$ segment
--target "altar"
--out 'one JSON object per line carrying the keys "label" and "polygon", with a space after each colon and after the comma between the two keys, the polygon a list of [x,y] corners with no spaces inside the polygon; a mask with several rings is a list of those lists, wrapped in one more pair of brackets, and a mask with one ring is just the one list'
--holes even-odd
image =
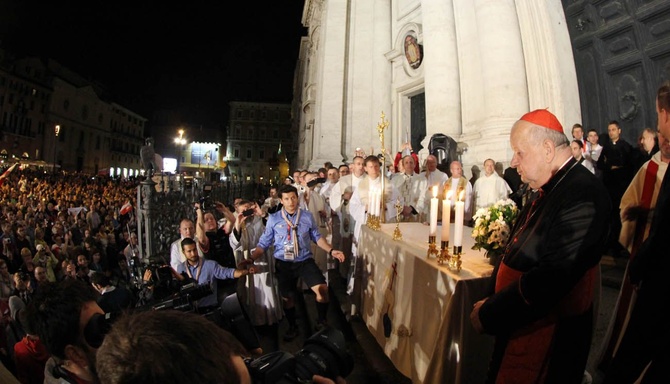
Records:
{"label": "altar", "polygon": [[[358,250],[363,266],[361,315],[371,333],[399,371],[416,383],[476,383],[484,381],[493,346],[493,336],[478,334],[471,325],[469,317],[473,304],[485,295],[493,268],[488,262],[483,252],[470,249],[475,242],[469,235],[472,229],[465,226],[463,242],[462,268],[460,272],[451,271],[446,265],[439,265],[434,256],[427,258],[429,227],[419,223],[399,223],[403,239],[395,242],[392,237],[396,224],[381,224],[381,231],[374,231],[366,226],[362,227]],[[385,322],[389,336],[385,335]],[[439,249],[440,241],[438,236],[437,244]]]}

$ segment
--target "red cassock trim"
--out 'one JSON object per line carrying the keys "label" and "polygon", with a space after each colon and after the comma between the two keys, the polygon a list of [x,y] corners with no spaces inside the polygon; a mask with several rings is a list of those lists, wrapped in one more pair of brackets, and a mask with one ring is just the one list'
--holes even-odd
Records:
{"label": "red cassock trim", "polygon": [[[548,316],[512,333],[506,348],[495,383],[528,382],[543,382],[545,377],[557,322],[562,318],[583,313],[590,308],[592,303],[596,266],[588,270],[585,274],[573,288],[567,296],[563,298]],[[523,272],[511,268],[502,261],[498,272],[495,289],[496,293],[512,284],[518,284]]]}

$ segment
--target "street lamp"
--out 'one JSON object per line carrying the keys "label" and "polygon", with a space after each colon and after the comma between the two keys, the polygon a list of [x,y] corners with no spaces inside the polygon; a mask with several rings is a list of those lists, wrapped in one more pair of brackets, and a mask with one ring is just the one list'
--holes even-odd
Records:
{"label": "street lamp", "polygon": [[180,153],[179,148],[180,144],[182,146],[186,144],[186,139],[182,136],[184,136],[184,130],[179,128],[178,132],[179,136],[174,139],[174,142],[176,146],[177,151],[176,155],[177,159],[176,170],[176,174],[179,174],[180,168],[179,170],[180,160]]}
{"label": "street lamp", "polygon": [[60,125],[55,125],[54,130],[55,134],[53,160],[53,172],[55,175],[56,169],[56,158],[57,142],[60,131]]}

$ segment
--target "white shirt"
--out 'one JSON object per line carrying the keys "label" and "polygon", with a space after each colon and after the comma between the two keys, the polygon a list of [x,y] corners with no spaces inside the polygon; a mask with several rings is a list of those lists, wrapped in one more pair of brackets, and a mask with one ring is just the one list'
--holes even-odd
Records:
{"label": "white shirt", "polygon": [[[370,179],[366,177],[354,191],[349,204],[349,211],[352,217],[355,221],[354,238],[358,239],[360,235],[360,228],[366,221],[366,206],[368,203],[368,198],[367,194],[371,186],[381,190],[381,176],[374,179]],[[397,190],[390,180],[385,179],[385,196],[387,197],[385,201],[385,217],[387,222],[396,216],[395,202],[399,195]],[[362,188],[362,183],[367,184],[365,188]]]}
{"label": "white shirt", "polygon": [[417,212],[420,213],[424,212],[425,208],[425,201],[427,185],[427,178],[417,174],[409,175],[405,173],[397,173],[391,180],[392,183],[398,191],[404,206],[409,206],[414,207]]}
{"label": "white shirt", "polygon": [[591,166],[583,165],[590,170],[595,174],[598,175],[600,174],[600,170],[597,169],[597,162],[604,147],[597,143],[595,147],[589,142],[587,142],[587,146],[586,150],[583,154],[585,161],[583,162],[588,162]]}
{"label": "white shirt", "polygon": [[340,178],[338,182],[333,187],[330,193],[329,200],[329,204],[332,210],[337,211],[340,206],[342,202],[342,195],[348,187],[351,187],[353,193],[358,186],[360,182],[367,175],[363,174],[359,177],[355,176],[352,172],[352,174],[346,175]]}
{"label": "white shirt", "polygon": [[[465,187],[466,185],[464,200],[464,223],[469,222],[472,217],[472,201],[473,191],[471,183],[465,179]],[[455,206],[455,202],[457,201],[458,197],[457,191],[460,177],[455,179],[452,177],[447,179],[448,181],[451,180],[451,201],[452,207]],[[437,196],[445,196],[444,194]],[[431,200],[427,200],[428,203]]]}
{"label": "white shirt", "polygon": [[[438,186],[438,196],[444,196],[443,191],[443,184],[448,180],[448,175],[438,169],[434,170],[436,171],[431,172],[425,171],[420,173],[420,176],[424,177],[427,180],[425,201],[428,205],[432,196],[432,190],[434,186]],[[425,211],[428,212],[428,210]]]}
{"label": "white shirt", "polygon": [[512,192],[506,181],[500,177],[497,173],[493,172],[490,176],[484,175],[477,179],[474,185],[473,190],[475,205],[475,211],[482,208],[486,208],[494,204],[499,200],[507,199],[510,193]]}

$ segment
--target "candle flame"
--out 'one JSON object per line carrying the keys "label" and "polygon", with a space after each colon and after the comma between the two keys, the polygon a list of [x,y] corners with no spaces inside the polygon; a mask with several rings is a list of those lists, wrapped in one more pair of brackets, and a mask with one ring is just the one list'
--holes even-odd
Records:
{"label": "candle flame", "polygon": [[464,195],[465,191],[461,191],[459,194],[459,201],[463,201],[464,199]]}
{"label": "candle flame", "polygon": [[437,196],[437,186],[433,186],[433,197],[436,198]]}
{"label": "candle flame", "polygon": [[453,192],[454,191],[449,190],[447,191],[446,192],[446,196],[445,198],[449,200],[451,200],[451,199]]}

